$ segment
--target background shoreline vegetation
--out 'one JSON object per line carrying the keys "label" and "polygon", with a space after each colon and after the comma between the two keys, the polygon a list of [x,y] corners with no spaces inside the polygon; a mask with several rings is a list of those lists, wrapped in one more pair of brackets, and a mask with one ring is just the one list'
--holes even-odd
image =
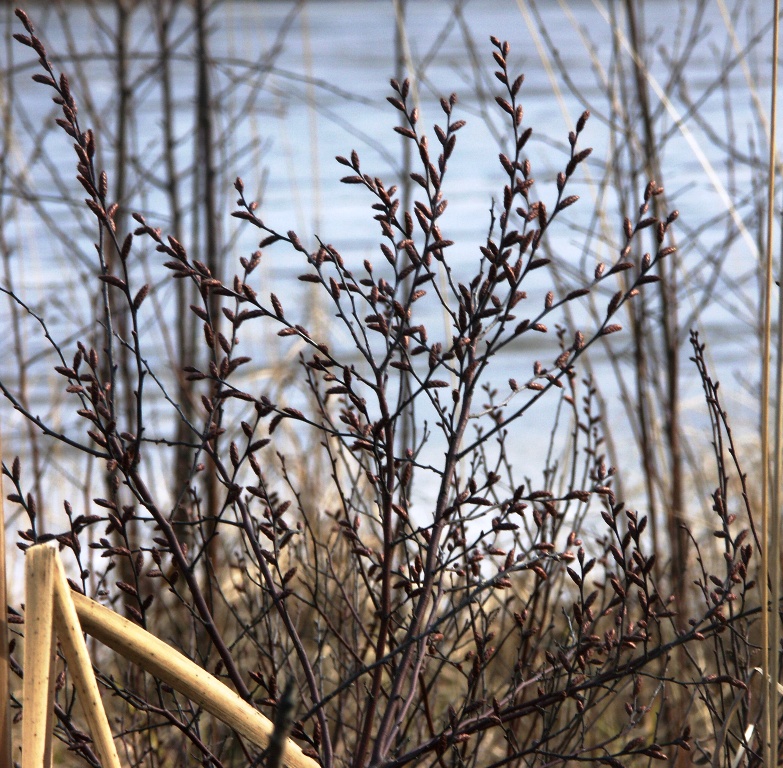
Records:
{"label": "background shoreline vegetation", "polygon": [[[29,545],[56,540],[74,589],[99,600],[177,648],[279,724],[322,766],[477,766],[763,764],[764,685],[758,554],[765,546],[756,406],[719,389],[709,330],[718,326],[722,350],[741,337],[745,355],[731,390],[757,392],[764,349],[765,185],[767,119],[759,96],[773,25],[748,3],[718,4],[725,31],[717,38],[708,2],[670,3],[675,15],[660,26],[651,7],[635,0],[595,3],[611,33],[597,43],[578,19],[584,6],[560,5],[583,49],[562,51],[548,4],[519,3],[521,40],[477,39],[468,3],[454,2],[419,42],[420,5],[392,2],[396,65],[382,129],[362,91],[315,73],[314,5],[272,3],[273,35],[251,57],[230,51],[235,3],[116,2],[6,12],[0,199],[3,312],[3,469],[12,574]],[[91,651],[123,765],[271,765],[277,758],[258,751],[169,687],[96,646]],[[291,166],[292,186],[313,204],[281,214],[260,116],[293,97],[307,105],[284,139],[310,155],[310,176]],[[62,764],[99,765],[82,727],[72,679],[61,665],[54,722]],[[12,733],[20,729],[24,610],[9,596]],[[336,166],[345,190],[334,194],[322,179],[319,133],[325,115],[344,133]],[[566,129],[528,118],[525,94],[546,76]],[[427,70],[455,37],[465,58],[453,68],[463,87],[443,94]],[[491,194],[468,189],[461,152],[473,143],[475,122],[489,139],[468,150]],[[692,57],[712,42],[717,67],[705,80],[690,78]],[[524,81],[519,51],[535,50],[545,75]],[[667,184],[672,157],[692,170],[693,182]],[[288,65],[293,29],[301,31],[302,72]],[[573,59],[587,61],[598,90],[588,91]],[[362,224],[347,213],[347,199],[363,200]],[[737,77],[749,85],[743,110],[735,103]],[[464,214],[473,193],[483,201],[481,213]],[[347,121],[328,99],[351,104]],[[42,271],[34,249],[51,250]],[[742,413],[732,433],[727,409]]]}

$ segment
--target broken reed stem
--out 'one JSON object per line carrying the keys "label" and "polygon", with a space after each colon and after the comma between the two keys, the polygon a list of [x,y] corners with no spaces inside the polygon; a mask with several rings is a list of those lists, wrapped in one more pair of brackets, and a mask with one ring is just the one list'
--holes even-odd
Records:
{"label": "broken reed stem", "polygon": [[52,735],[55,678],[54,669],[53,594],[56,550],[43,545],[30,548],[25,557],[25,630],[23,691],[24,703],[22,738],[22,768],[48,768],[52,761]]}
{"label": "broken reed stem", "polygon": [[[24,670],[23,768],[38,768],[51,764],[52,723],[54,704],[54,631],[55,627],[97,750],[104,767],[120,768],[119,759],[82,634],[83,630],[119,654],[189,698],[253,743],[266,750],[276,737],[274,724],[224,684],[170,646],[118,614],[70,589],[57,550],[46,543],[28,548],[25,558],[26,594]],[[289,739],[285,739],[281,763],[288,768],[318,768],[318,764],[303,753],[300,747]]]}
{"label": "broken reed stem", "polygon": [[87,647],[82,633],[82,629],[71,596],[71,591],[59,556],[55,553],[54,610],[54,626],[58,638],[78,695],[78,699],[85,716],[94,747],[104,768],[120,768],[120,762],[114,740],[103,705]]}
{"label": "broken reed stem", "polygon": [[[241,698],[227,686],[163,641],[125,618],[79,593],[70,592],[82,629],[129,661],[133,662],[199,705],[253,743],[263,748],[268,748],[274,732],[274,724]],[[299,746],[289,739],[283,757],[283,764],[289,768],[318,768],[318,764],[304,754]]]}
{"label": "broken reed stem", "polygon": [[774,13],[768,185],[765,289],[764,300],[764,337],[762,367],[761,437],[762,449],[762,567],[761,590],[763,647],[762,651],[763,687],[766,703],[763,720],[763,764],[772,765],[773,756],[777,756],[778,697],[777,693],[779,638],[779,620],[770,621],[770,580],[772,585],[772,605],[777,606],[780,600],[780,522],[781,442],[783,411],[781,400],[783,392],[783,338],[781,322],[783,318],[783,304],[779,305],[775,454],[775,462],[773,474],[772,503],[770,508],[770,454],[769,415],[771,338],[771,311],[773,276],[772,263],[772,244],[774,221],[777,85],[777,64],[779,44],[778,23],[780,8],[779,0],[775,0]]}

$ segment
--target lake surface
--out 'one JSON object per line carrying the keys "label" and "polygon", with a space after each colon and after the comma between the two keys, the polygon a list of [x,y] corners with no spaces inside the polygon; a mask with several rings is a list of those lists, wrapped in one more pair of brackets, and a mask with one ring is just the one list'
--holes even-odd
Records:
{"label": "lake surface", "polygon": [[[456,117],[466,119],[444,186],[449,203],[441,228],[454,243],[451,255],[454,272],[473,275],[488,228],[490,206],[502,196],[503,172],[496,155],[506,147],[510,128],[494,101],[500,85],[492,75],[490,34],[511,42],[510,70],[527,74],[520,96],[533,136],[527,149],[542,200],[555,201],[555,176],[567,163],[567,134],[584,108],[593,112],[580,144],[595,150],[568,188],[583,198],[551,230],[549,244],[567,284],[579,288],[597,261],[615,262],[622,239],[622,204],[637,206],[643,183],[642,124],[635,106],[624,121],[622,104],[635,105],[627,20],[617,3],[474,0],[465,3],[409,2],[405,9],[403,45],[396,40],[394,4],[377,2],[224,2],[209,17],[221,240],[230,265],[257,247],[258,234],[228,216],[234,205],[233,180],[238,174],[261,204],[261,218],[279,232],[295,229],[310,247],[319,239],[334,244],[352,266],[380,258],[378,230],[366,191],[338,183],[347,171],[332,158],[358,150],[364,171],[391,183],[400,177],[404,163],[395,110],[386,101],[401,49],[416,85],[423,127],[442,120],[439,97],[458,92]],[[770,27],[755,2],[705,3],[660,0],[646,3],[642,20],[651,108],[669,206],[679,209],[677,266],[681,290],[681,338],[694,326],[701,330],[741,442],[754,442],[758,416],[759,232],[763,232],[765,140],[763,111],[768,110]],[[10,284],[46,317],[54,335],[71,350],[75,336],[88,327],[98,290],[94,275],[94,220],[71,202],[84,196],[74,179],[74,158],[62,133],[51,130],[53,115],[45,88],[29,81],[35,69],[30,50],[13,43],[4,52],[3,102],[10,105],[13,127],[6,137],[3,165],[5,285]],[[95,127],[111,190],[119,175],[113,143],[117,130],[113,7],[30,3],[27,7],[57,66],[69,72],[84,124]],[[130,17],[130,117],[124,203],[169,233],[173,216],[164,189],[163,119],[156,24],[150,6],[143,5]],[[194,156],[195,42],[190,9],[182,5],[171,24],[177,173],[184,201],[191,200],[201,158]],[[58,423],[64,419],[63,379],[48,372],[54,363],[34,323],[26,327],[24,357],[29,361],[36,412]],[[590,361],[601,385],[619,452],[629,459],[629,495],[639,486],[634,445],[619,385],[604,352],[597,348]],[[295,277],[306,269],[278,246],[265,254],[257,288],[278,293],[286,305],[315,312],[312,297]],[[709,432],[701,391],[685,340],[681,350],[685,427],[696,451],[708,449]],[[554,411],[542,406],[518,422],[514,457],[532,478],[541,472],[540,445],[528,436],[548,434]],[[548,346],[515,345],[499,356],[492,381],[501,389],[509,377],[527,380],[534,358],[549,364],[558,353],[553,338]],[[149,244],[141,244],[133,276],[154,283],[158,303],[171,325],[176,324],[170,282]],[[245,338],[261,368],[252,375],[260,387],[281,359],[290,359],[290,345],[262,335]],[[1,412],[7,452],[21,452],[28,439],[19,419],[5,403]],[[80,470],[55,449],[45,459],[67,487],[81,487]],[[183,201],[183,241],[197,244],[202,224],[193,205]],[[147,328],[164,379],[167,375],[165,335],[152,317]],[[548,270],[540,270],[526,288],[537,307],[554,281]],[[0,367],[4,381],[13,381],[18,374],[9,340]],[[7,303],[0,313],[2,339],[13,339],[13,319]],[[21,29],[9,10],[2,15],[3,38]],[[612,348],[623,359],[630,338],[618,334]],[[587,330],[593,322],[587,309],[576,310],[575,321]],[[442,315],[434,310],[423,319],[443,334]],[[332,327],[334,344],[348,344],[347,333]],[[155,406],[164,421],[168,410],[162,401]],[[631,383],[630,360],[622,375]]]}

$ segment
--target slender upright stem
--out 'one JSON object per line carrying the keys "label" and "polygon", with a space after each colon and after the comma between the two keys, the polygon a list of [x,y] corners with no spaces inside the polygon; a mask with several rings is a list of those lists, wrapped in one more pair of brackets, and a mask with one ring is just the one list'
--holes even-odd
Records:
{"label": "slender upright stem", "polygon": [[[779,622],[776,611],[780,600],[780,526],[779,517],[781,466],[781,441],[783,410],[781,399],[783,392],[783,359],[781,355],[783,340],[780,323],[778,329],[778,356],[774,480],[774,486],[770,489],[770,445],[769,424],[772,286],[773,282],[772,243],[774,219],[776,137],[777,83],[779,37],[779,0],[775,0],[774,9],[772,73],[767,214],[766,263],[764,306],[764,338],[762,366],[761,405],[762,499],[762,567],[761,590],[763,649],[762,658],[765,701],[763,752],[765,765],[772,765],[777,756],[778,695],[777,691],[779,640]],[[772,586],[772,602],[775,620],[770,623],[770,581]],[[783,316],[783,303],[778,310]]]}

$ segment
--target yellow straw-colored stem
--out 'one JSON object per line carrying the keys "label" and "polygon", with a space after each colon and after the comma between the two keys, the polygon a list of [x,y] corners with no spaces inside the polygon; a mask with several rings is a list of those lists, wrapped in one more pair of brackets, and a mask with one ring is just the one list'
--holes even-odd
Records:
{"label": "yellow straw-colored stem", "polygon": [[[274,729],[274,724],[241,698],[232,690],[169,645],[125,618],[82,595],[72,591],[73,603],[84,631],[198,704],[256,745],[263,748],[268,748]],[[289,738],[283,756],[283,764],[289,768],[319,768],[319,763],[304,754],[299,746]]]}
{"label": "yellow straw-colored stem", "polygon": [[79,700],[93,740],[93,746],[104,768],[120,768],[120,762],[84,639],[81,626],[71,596],[71,590],[68,584],[60,558],[56,556],[55,561],[56,568],[54,588],[54,626],[72,678],[77,690]]}
{"label": "yellow straw-colored stem", "polygon": [[25,554],[25,624],[22,745],[22,768],[48,768],[51,764],[53,706],[55,677],[54,673],[53,592],[57,553],[53,548],[41,545],[32,547]]}

